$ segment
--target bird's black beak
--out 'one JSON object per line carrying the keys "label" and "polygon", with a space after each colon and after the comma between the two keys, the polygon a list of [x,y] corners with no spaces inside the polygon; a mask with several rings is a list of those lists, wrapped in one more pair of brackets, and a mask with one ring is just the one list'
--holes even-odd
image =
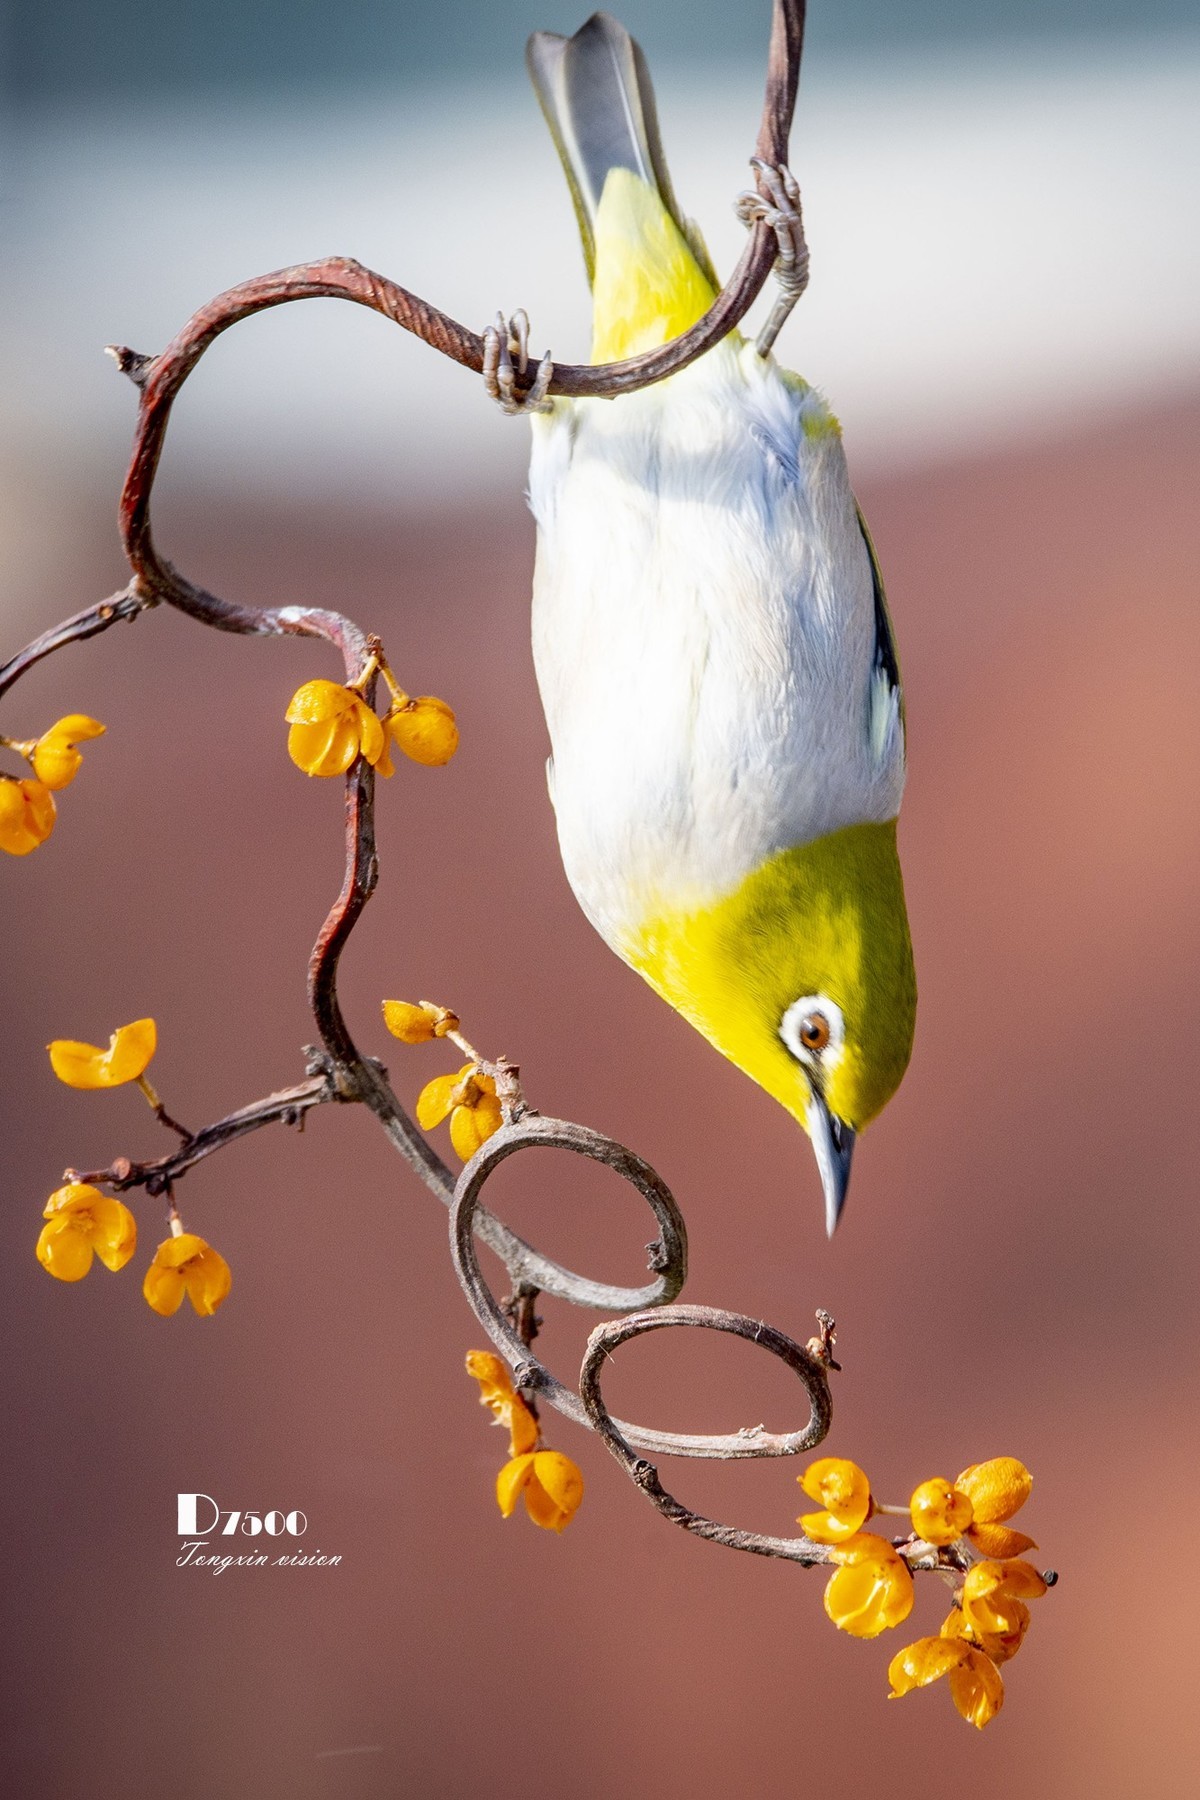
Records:
{"label": "bird's black beak", "polygon": [[812,1090],[807,1113],[807,1121],[822,1182],[825,1200],[827,1234],[831,1238],[837,1225],[845,1202],[856,1132],[830,1110],[815,1086]]}

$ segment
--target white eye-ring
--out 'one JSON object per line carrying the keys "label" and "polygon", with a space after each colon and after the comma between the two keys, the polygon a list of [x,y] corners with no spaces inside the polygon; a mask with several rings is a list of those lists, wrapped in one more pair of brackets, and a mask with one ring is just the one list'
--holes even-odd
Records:
{"label": "white eye-ring", "polygon": [[806,995],[788,1006],[780,1024],[779,1033],[785,1046],[796,1059],[811,1067],[828,1069],[833,1067],[840,1056],[844,1041],[844,1018],[840,1007],[826,995]]}

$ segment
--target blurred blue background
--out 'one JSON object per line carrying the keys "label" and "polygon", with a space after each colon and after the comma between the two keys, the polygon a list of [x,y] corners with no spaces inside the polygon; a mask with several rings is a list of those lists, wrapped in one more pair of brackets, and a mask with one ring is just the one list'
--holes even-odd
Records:
{"label": "blurred blue background", "polygon": [[[144,94],[147,84],[170,84],[172,90],[231,86],[273,89],[280,84],[384,79],[391,83],[417,82],[448,71],[485,72],[502,68],[510,44],[537,28],[574,30],[574,14],[554,18],[538,0],[511,0],[501,8],[481,0],[434,5],[377,0],[203,0],[14,0],[11,11],[13,86],[26,98]],[[811,6],[807,39],[814,61],[830,54],[954,46],[980,51],[1010,42],[1083,41],[1108,32],[1133,43],[1154,30],[1197,25],[1191,0],[1148,0],[1134,9],[1118,0],[1012,0],[1001,9],[987,0],[912,0],[902,7],[883,0],[838,0],[837,4]],[[757,21],[755,8],[719,0],[662,0],[638,8],[637,32],[654,63],[664,54],[723,61],[754,59],[748,40]]]}

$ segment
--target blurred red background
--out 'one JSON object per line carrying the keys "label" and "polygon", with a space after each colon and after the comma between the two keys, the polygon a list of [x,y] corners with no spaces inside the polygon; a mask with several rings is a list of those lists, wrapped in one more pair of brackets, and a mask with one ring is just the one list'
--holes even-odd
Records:
{"label": "blurred red background", "polygon": [[[1061,1576],[1009,1676],[1006,1712],[979,1738],[937,1689],[889,1706],[884,1669],[898,1643],[936,1628],[946,1597],[921,1581],[912,1626],[870,1645],[837,1634],[821,1611],[822,1576],[695,1542],[659,1519],[595,1444],[552,1417],[550,1438],[584,1466],[586,1505],[561,1540],[497,1515],[491,1485],[504,1452],[461,1369],[464,1350],[484,1341],[453,1281],[443,1213],[356,1108],[246,1140],[185,1179],[181,1210],[233,1264],[233,1295],[216,1319],[152,1316],[138,1293],[141,1265],[65,1288],[33,1262],[42,1203],[63,1169],[165,1148],[136,1093],[75,1094],[55,1084],[42,1047],[55,1034],[103,1040],[115,1024],[151,1012],[161,1027],[154,1079],[172,1111],[195,1125],[301,1075],[306,951],[340,878],[340,784],[306,782],[285,758],[282,709],[301,679],[338,671],[317,645],[233,640],[162,611],[43,665],[6,705],[6,730],[26,733],[75,708],[108,722],[42,851],[3,863],[3,1330],[6,1793],[111,1800],[374,1800],[375,1796],[659,1795],[669,1800],[770,1789],[1089,1800],[1189,1791],[1197,1748],[1187,1632],[1198,1596],[1185,1514],[1196,1476],[1197,715],[1200,628],[1186,506],[1200,475],[1200,400],[1099,421],[1085,436],[872,482],[862,494],[886,574],[906,672],[912,765],[901,835],[922,994],[914,1063],[899,1096],[860,1147],[847,1215],[828,1245],[810,1148],[790,1120],[679,1022],[591,935],[560,874],[542,771],[546,747],[526,642],[532,527],[515,492],[508,509],[398,515],[163,496],[160,537],[188,572],[232,597],[340,605],[383,635],[403,681],[457,706],[463,749],[444,771],[403,766],[380,795],[381,888],[347,955],[342,989],[353,1026],[409,1101],[447,1057],[384,1037],[380,998],[430,996],[456,1006],[479,1045],[519,1058],[533,1103],[610,1131],[643,1153],[675,1189],[691,1233],[690,1299],[742,1308],[805,1338],[818,1304],[837,1315],[841,1361],[829,1451],[862,1461],[885,1498],[993,1453],[1021,1455],[1037,1476],[1025,1523]],[[734,1342],[675,1332],[623,1350],[606,1389],[615,1411],[678,1429],[792,1424],[803,1411],[779,1366]],[[506,1165],[488,1198],[541,1246],[609,1279],[639,1280],[647,1221],[628,1189],[572,1160],[542,1155]],[[342,1555],[336,1569],[198,1571],[176,1568],[175,1493],[201,1489],[227,1507],[304,1509],[307,1547]],[[106,500],[67,492],[51,561],[27,566],[20,625],[34,631],[122,581]],[[664,1464],[666,1484],[724,1518],[786,1533],[801,1504],[794,1464],[708,1466]],[[592,1320],[546,1303],[545,1358],[569,1376]],[[159,1239],[159,1203],[139,1201],[143,1247]]]}

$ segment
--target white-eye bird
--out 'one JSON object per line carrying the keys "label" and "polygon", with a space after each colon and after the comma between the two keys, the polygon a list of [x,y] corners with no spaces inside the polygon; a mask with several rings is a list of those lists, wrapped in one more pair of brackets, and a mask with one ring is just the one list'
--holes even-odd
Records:
{"label": "white-eye bird", "polygon": [[[558,399],[533,419],[530,501],[538,529],[532,630],[536,670],[551,740],[550,784],[565,871],[583,910],[610,946],[725,1055],[792,1113],[813,1139],[831,1234],[844,1203],[854,1139],[895,1092],[910,1057],[917,994],[895,832],[905,773],[904,724],[895,647],[874,552],[851,488],[838,424],[818,393],[735,333],[665,382],[615,399]],[[617,21],[598,13],[570,40],[543,32],[530,39],[527,62],[574,195],[593,292],[593,363],[626,358],[676,338],[709,309],[717,282],[697,231],[680,216],[666,170],[644,56]]]}

